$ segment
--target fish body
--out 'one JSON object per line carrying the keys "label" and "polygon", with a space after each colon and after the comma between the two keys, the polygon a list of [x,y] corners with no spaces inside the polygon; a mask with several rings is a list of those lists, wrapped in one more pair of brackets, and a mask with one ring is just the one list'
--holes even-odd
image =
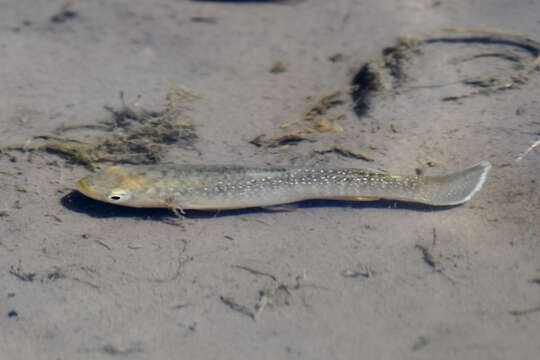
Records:
{"label": "fish body", "polygon": [[91,198],[105,202],[134,207],[154,207],[158,208],[212,210],[276,206],[311,199],[324,199],[357,201],[376,200],[380,198],[421,203],[437,206],[457,205],[468,201],[482,186],[491,167],[489,162],[483,161],[466,169],[450,174],[438,176],[420,176],[392,175],[372,170],[356,169],[327,169],[272,167],[214,166],[202,165],[124,165],[114,166],[83,178],[77,182],[77,190]]}

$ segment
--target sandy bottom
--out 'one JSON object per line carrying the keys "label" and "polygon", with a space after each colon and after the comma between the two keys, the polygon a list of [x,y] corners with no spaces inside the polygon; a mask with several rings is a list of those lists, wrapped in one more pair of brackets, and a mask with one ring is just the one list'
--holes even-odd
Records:
{"label": "sandy bottom", "polygon": [[[166,144],[163,162],[376,168],[402,174],[441,174],[487,159],[494,165],[483,189],[466,205],[441,209],[384,201],[354,203],[309,201],[290,212],[273,212],[257,209],[220,212],[189,212],[180,221],[168,210],[122,208],[93,201],[72,191],[76,180],[89,173],[88,168],[43,151],[1,151],[0,165],[0,357],[8,359],[103,359],[121,355],[135,359],[471,359],[534,359],[540,351],[540,242],[539,147],[517,160],[540,136],[540,72],[530,67],[540,53],[522,37],[448,41],[435,41],[412,48],[396,48],[396,38],[407,35],[419,38],[440,28],[472,28],[519,34],[540,41],[540,2],[493,0],[487,8],[483,2],[434,0],[232,2],[154,0],[76,1],[52,21],[63,1],[0,1],[0,146],[33,147],[36,135],[51,134],[61,126],[78,126],[112,117],[104,106],[121,107],[120,91],[128,104],[136,101],[151,109],[163,109],[167,92],[181,86],[201,96],[186,111],[193,120],[198,138],[192,145]],[[357,75],[366,64],[379,73],[376,85]],[[353,83],[362,88],[352,97],[346,88]],[[57,136],[82,137],[82,132],[75,130]],[[265,133],[258,147],[249,141]],[[283,130],[280,125],[299,120]]]}

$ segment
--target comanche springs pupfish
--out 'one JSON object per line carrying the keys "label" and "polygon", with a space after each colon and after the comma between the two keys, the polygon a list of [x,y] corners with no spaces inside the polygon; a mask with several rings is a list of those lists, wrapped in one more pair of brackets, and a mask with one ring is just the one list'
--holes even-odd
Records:
{"label": "comanche springs pupfish", "polygon": [[311,199],[325,199],[355,201],[367,201],[381,199],[386,199],[421,203],[436,206],[445,206],[461,204],[471,199],[474,194],[480,190],[491,167],[489,162],[483,161],[460,171],[440,176],[420,176],[392,175],[374,170],[356,169],[319,169],[313,168],[257,167],[201,165],[121,165],[110,167],[79,180],[76,185],[79,192],[93,199],[124,206],[166,208],[182,211],[186,209],[209,210],[232,209],[255,207],[271,207]]}

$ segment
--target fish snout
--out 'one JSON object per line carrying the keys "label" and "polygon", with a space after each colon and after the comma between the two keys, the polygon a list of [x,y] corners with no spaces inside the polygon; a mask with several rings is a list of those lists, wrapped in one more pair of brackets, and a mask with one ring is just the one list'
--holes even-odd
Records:
{"label": "fish snout", "polygon": [[80,179],[76,184],[76,189],[83,194],[87,196],[89,196],[90,192],[90,189],[85,179]]}

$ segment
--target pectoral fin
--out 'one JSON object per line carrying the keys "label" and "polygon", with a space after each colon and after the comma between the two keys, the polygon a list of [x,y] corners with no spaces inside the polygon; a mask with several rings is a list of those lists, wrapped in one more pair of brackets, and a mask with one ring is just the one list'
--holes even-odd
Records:
{"label": "pectoral fin", "polygon": [[295,204],[281,204],[283,205],[279,205],[265,206],[261,208],[263,209],[272,212],[290,212],[294,211],[299,207]]}
{"label": "pectoral fin", "polygon": [[333,197],[328,199],[333,200],[352,201],[373,201],[381,199],[379,198],[381,197],[371,196],[340,196],[338,197]]}

